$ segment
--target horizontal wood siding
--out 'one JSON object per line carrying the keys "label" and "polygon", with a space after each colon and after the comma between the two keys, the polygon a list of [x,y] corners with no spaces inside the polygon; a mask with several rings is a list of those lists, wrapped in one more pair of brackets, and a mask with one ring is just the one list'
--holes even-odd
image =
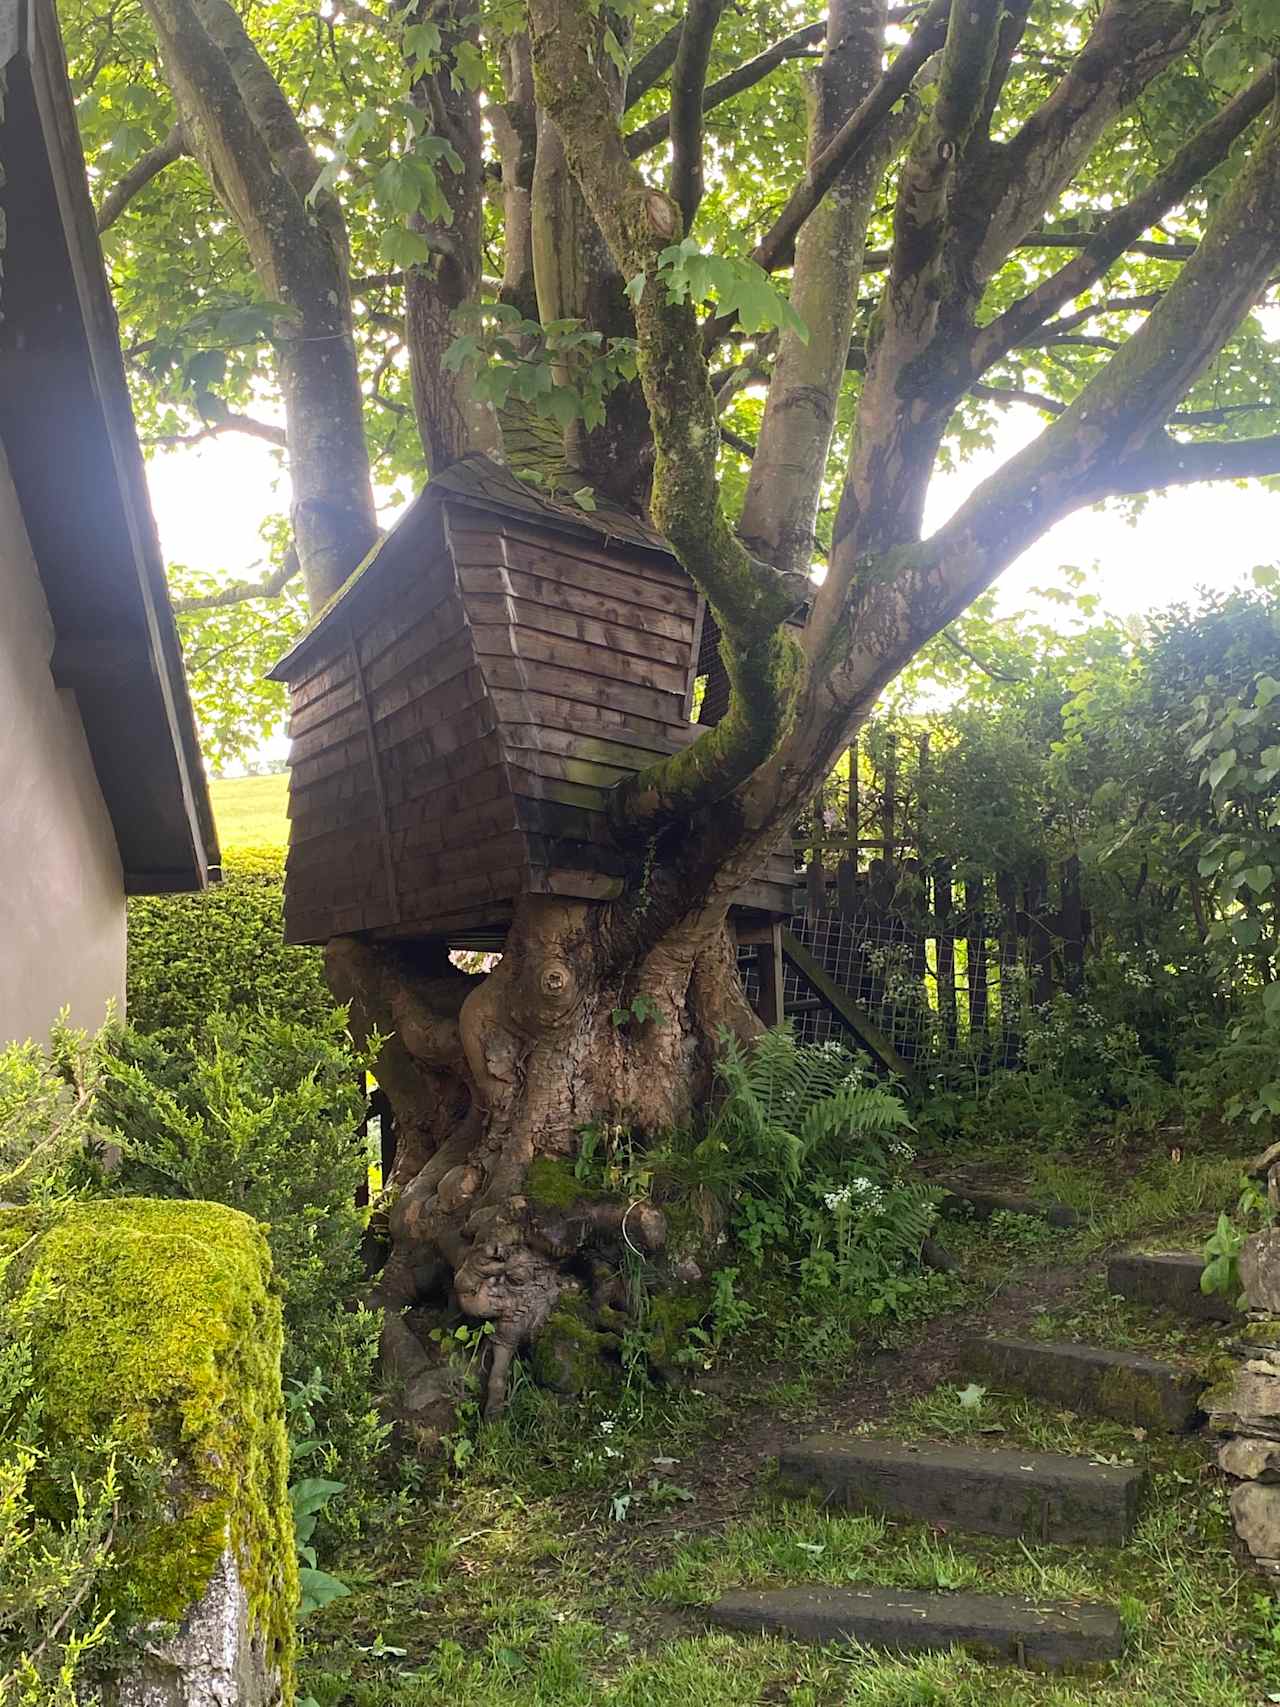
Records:
{"label": "horizontal wood siding", "polygon": [[[685,708],[699,626],[699,597],[674,560],[636,545],[544,531],[533,522],[486,514],[445,499],[442,524],[396,528],[325,629],[299,654],[297,679],[291,682],[290,852],[285,892],[288,940],[318,942],[350,930],[386,937],[499,935],[523,891],[602,901],[620,893],[627,864],[611,838],[608,793],[619,781],[697,738]],[[789,886],[771,869],[743,895],[754,905],[790,910]]]}

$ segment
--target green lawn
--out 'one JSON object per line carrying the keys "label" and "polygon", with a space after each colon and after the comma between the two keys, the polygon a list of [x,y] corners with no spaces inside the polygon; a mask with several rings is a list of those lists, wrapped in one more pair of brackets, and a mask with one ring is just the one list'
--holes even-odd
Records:
{"label": "green lawn", "polygon": [[283,773],[255,777],[215,780],[209,784],[222,852],[249,847],[286,847],[288,833],[287,810],[288,775]]}

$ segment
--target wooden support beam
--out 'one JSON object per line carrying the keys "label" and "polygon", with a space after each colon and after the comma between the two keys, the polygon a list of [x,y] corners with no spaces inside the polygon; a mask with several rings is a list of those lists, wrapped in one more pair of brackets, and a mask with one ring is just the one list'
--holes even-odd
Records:
{"label": "wooden support beam", "polygon": [[781,940],[782,930],[780,920],[771,924],[767,940],[761,941],[756,951],[756,956],[759,991],[757,1010],[762,1021],[769,1029],[782,1024],[784,1019],[784,966]]}
{"label": "wooden support beam", "polygon": [[882,1067],[904,1079],[911,1078],[911,1069],[884,1034],[857,1005],[851,996],[834,981],[792,932],[783,928],[780,933],[781,953],[835,1015]]}

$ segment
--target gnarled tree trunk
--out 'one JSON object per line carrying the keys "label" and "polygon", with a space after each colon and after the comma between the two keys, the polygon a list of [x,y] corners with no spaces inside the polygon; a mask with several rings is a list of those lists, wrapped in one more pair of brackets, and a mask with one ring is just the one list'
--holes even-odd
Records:
{"label": "gnarled tree trunk", "polygon": [[575,1388],[588,1372],[575,1364],[566,1337],[616,1355],[628,1322],[627,1268],[643,1264],[653,1283],[694,1289],[702,1278],[694,1239],[672,1240],[662,1206],[645,1194],[605,1193],[580,1181],[574,1169],[585,1130],[628,1132],[638,1146],[688,1120],[709,1091],[715,1048],[724,1026],[749,1036],[759,1025],[742,997],[732,938],[720,915],[685,924],[620,961],[610,940],[610,912],[596,904],[529,896],[519,902],[501,960],[488,976],[468,976],[451,967],[442,950],[429,957],[346,938],[330,943],[327,960],[330,983],[351,1008],[355,1029],[389,1036],[379,1071],[402,1135],[391,1180],[390,1253],[375,1295],[387,1313],[383,1348],[413,1397],[428,1405],[439,1397],[427,1352],[403,1313],[453,1311],[494,1324],[485,1407],[490,1415],[502,1407],[513,1355],[560,1321],[540,1362],[557,1383]]}

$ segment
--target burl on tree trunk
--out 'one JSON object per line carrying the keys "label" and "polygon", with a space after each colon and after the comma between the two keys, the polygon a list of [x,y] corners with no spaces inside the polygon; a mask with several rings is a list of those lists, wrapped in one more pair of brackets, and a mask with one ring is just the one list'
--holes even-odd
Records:
{"label": "burl on tree trunk", "polygon": [[568,1367],[567,1337],[599,1354],[618,1353],[637,1304],[627,1280],[628,1264],[645,1264],[652,1285],[693,1292],[701,1278],[697,1248],[717,1231],[709,1212],[691,1235],[673,1241],[663,1208],[647,1196],[607,1195],[579,1180],[574,1169],[584,1129],[625,1128],[639,1145],[685,1120],[709,1089],[716,1038],[726,1026],[745,1038],[760,1028],[742,994],[731,936],[723,921],[668,936],[635,964],[617,971],[608,937],[606,909],[530,895],[519,901],[502,958],[489,975],[469,975],[455,968],[439,942],[392,947],[344,937],[328,945],[327,972],[358,1036],[384,1036],[377,1075],[395,1110],[400,1143],[391,1177],[390,1252],[373,1299],[384,1311],[383,1357],[403,1381],[409,1408],[425,1409],[441,1399],[440,1370],[411,1324],[455,1312],[492,1326],[485,1404],[488,1416],[502,1409],[514,1356],[553,1327],[536,1367],[555,1385],[579,1386],[584,1371]]}

